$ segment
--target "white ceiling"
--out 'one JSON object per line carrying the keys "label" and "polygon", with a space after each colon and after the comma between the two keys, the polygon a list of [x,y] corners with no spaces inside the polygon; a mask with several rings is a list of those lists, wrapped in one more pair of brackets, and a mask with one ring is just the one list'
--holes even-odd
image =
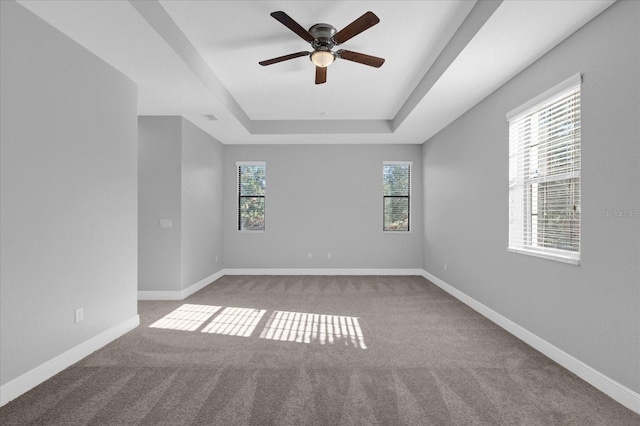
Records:
{"label": "white ceiling", "polygon": [[[109,1],[45,1],[21,0],[21,4],[133,80],[138,86],[139,115],[182,115],[224,144],[255,143],[423,143],[608,7],[614,1],[538,0],[474,1],[470,0],[388,1],[196,1],[153,0]],[[258,61],[310,49],[310,45],[268,14],[283,10],[306,29],[317,22],[329,23],[339,30],[370,9],[380,18],[380,23],[344,43],[340,48],[386,58],[383,66],[378,69],[340,59],[328,68],[327,84],[314,85],[315,68],[306,56],[262,68]],[[207,113],[216,116],[215,122],[206,118]]]}

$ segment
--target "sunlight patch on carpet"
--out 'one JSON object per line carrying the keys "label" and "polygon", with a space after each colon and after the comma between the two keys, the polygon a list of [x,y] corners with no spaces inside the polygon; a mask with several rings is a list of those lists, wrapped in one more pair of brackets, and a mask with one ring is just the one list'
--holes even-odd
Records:
{"label": "sunlight patch on carpet", "polygon": [[262,318],[266,311],[256,309],[232,307],[227,307],[201,331],[205,333],[211,333],[235,336],[249,337]]}
{"label": "sunlight patch on carpet", "polygon": [[216,313],[222,306],[184,304],[149,326],[151,328],[157,328],[188,331],[194,331],[197,329]]}
{"label": "sunlight patch on carpet", "polygon": [[357,317],[341,316],[283,311],[274,311],[259,338],[274,340],[304,343],[317,343],[324,345],[344,344],[366,349],[366,347],[360,325]]}
{"label": "sunlight patch on carpet", "polygon": [[[366,349],[363,334],[357,317],[283,311],[273,311],[259,337],[263,339],[287,342],[327,345],[343,345]],[[210,320],[202,329],[201,333],[206,333],[233,336],[250,337],[258,326],[267,311],[258,309],[235,307],[227,307],[206,305],[184,304],[155,322],[148,327],[153,328],[187,331],[196,331]]]}

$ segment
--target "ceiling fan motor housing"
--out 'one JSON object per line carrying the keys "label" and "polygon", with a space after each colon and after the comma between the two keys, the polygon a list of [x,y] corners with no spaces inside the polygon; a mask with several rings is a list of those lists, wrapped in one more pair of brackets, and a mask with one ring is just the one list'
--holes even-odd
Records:
{"label": "ceiling fan motor housing", "polygon": [[333,38],[337,31],[334,27],[328,24],[324,23],[318,23],[309,28],[309,32],[315,39],[311,44],[314,49],[329,50],[333,48],[336,44]]}

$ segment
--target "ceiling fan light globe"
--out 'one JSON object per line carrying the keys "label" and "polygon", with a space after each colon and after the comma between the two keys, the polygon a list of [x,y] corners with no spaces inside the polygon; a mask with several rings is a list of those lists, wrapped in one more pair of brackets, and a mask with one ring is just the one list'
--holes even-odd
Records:
{"label": "ceiling fan light globe", "polygon": [[326,67],[330,65],[335,60],[335,56],[332,51],[323,50],[315,51],[311,54],[310,59],[316,66],[321,67]]}

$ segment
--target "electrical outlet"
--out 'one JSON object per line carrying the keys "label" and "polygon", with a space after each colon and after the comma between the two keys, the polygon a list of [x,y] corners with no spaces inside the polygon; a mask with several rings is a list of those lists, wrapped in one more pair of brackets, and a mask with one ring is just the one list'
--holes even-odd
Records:
{"label": "electrical outlet", "polygon": [[445,263],[444,261],[443,266],[444,271],[447,271],[448,266],[446,262]]}
{"label": "electrical outlet", "polygon": [[83,308],[77,308],[75,311],[75,322],[78,323],[84,320]]}
{"label": "electrical outlet", "polygon": [[327,253],[327,259],[330,260],[332,259],[332,253]]}
{"label": "electrical outlet", "polygon": [[308,253],[308,260],[312,260],[312,253]]}

